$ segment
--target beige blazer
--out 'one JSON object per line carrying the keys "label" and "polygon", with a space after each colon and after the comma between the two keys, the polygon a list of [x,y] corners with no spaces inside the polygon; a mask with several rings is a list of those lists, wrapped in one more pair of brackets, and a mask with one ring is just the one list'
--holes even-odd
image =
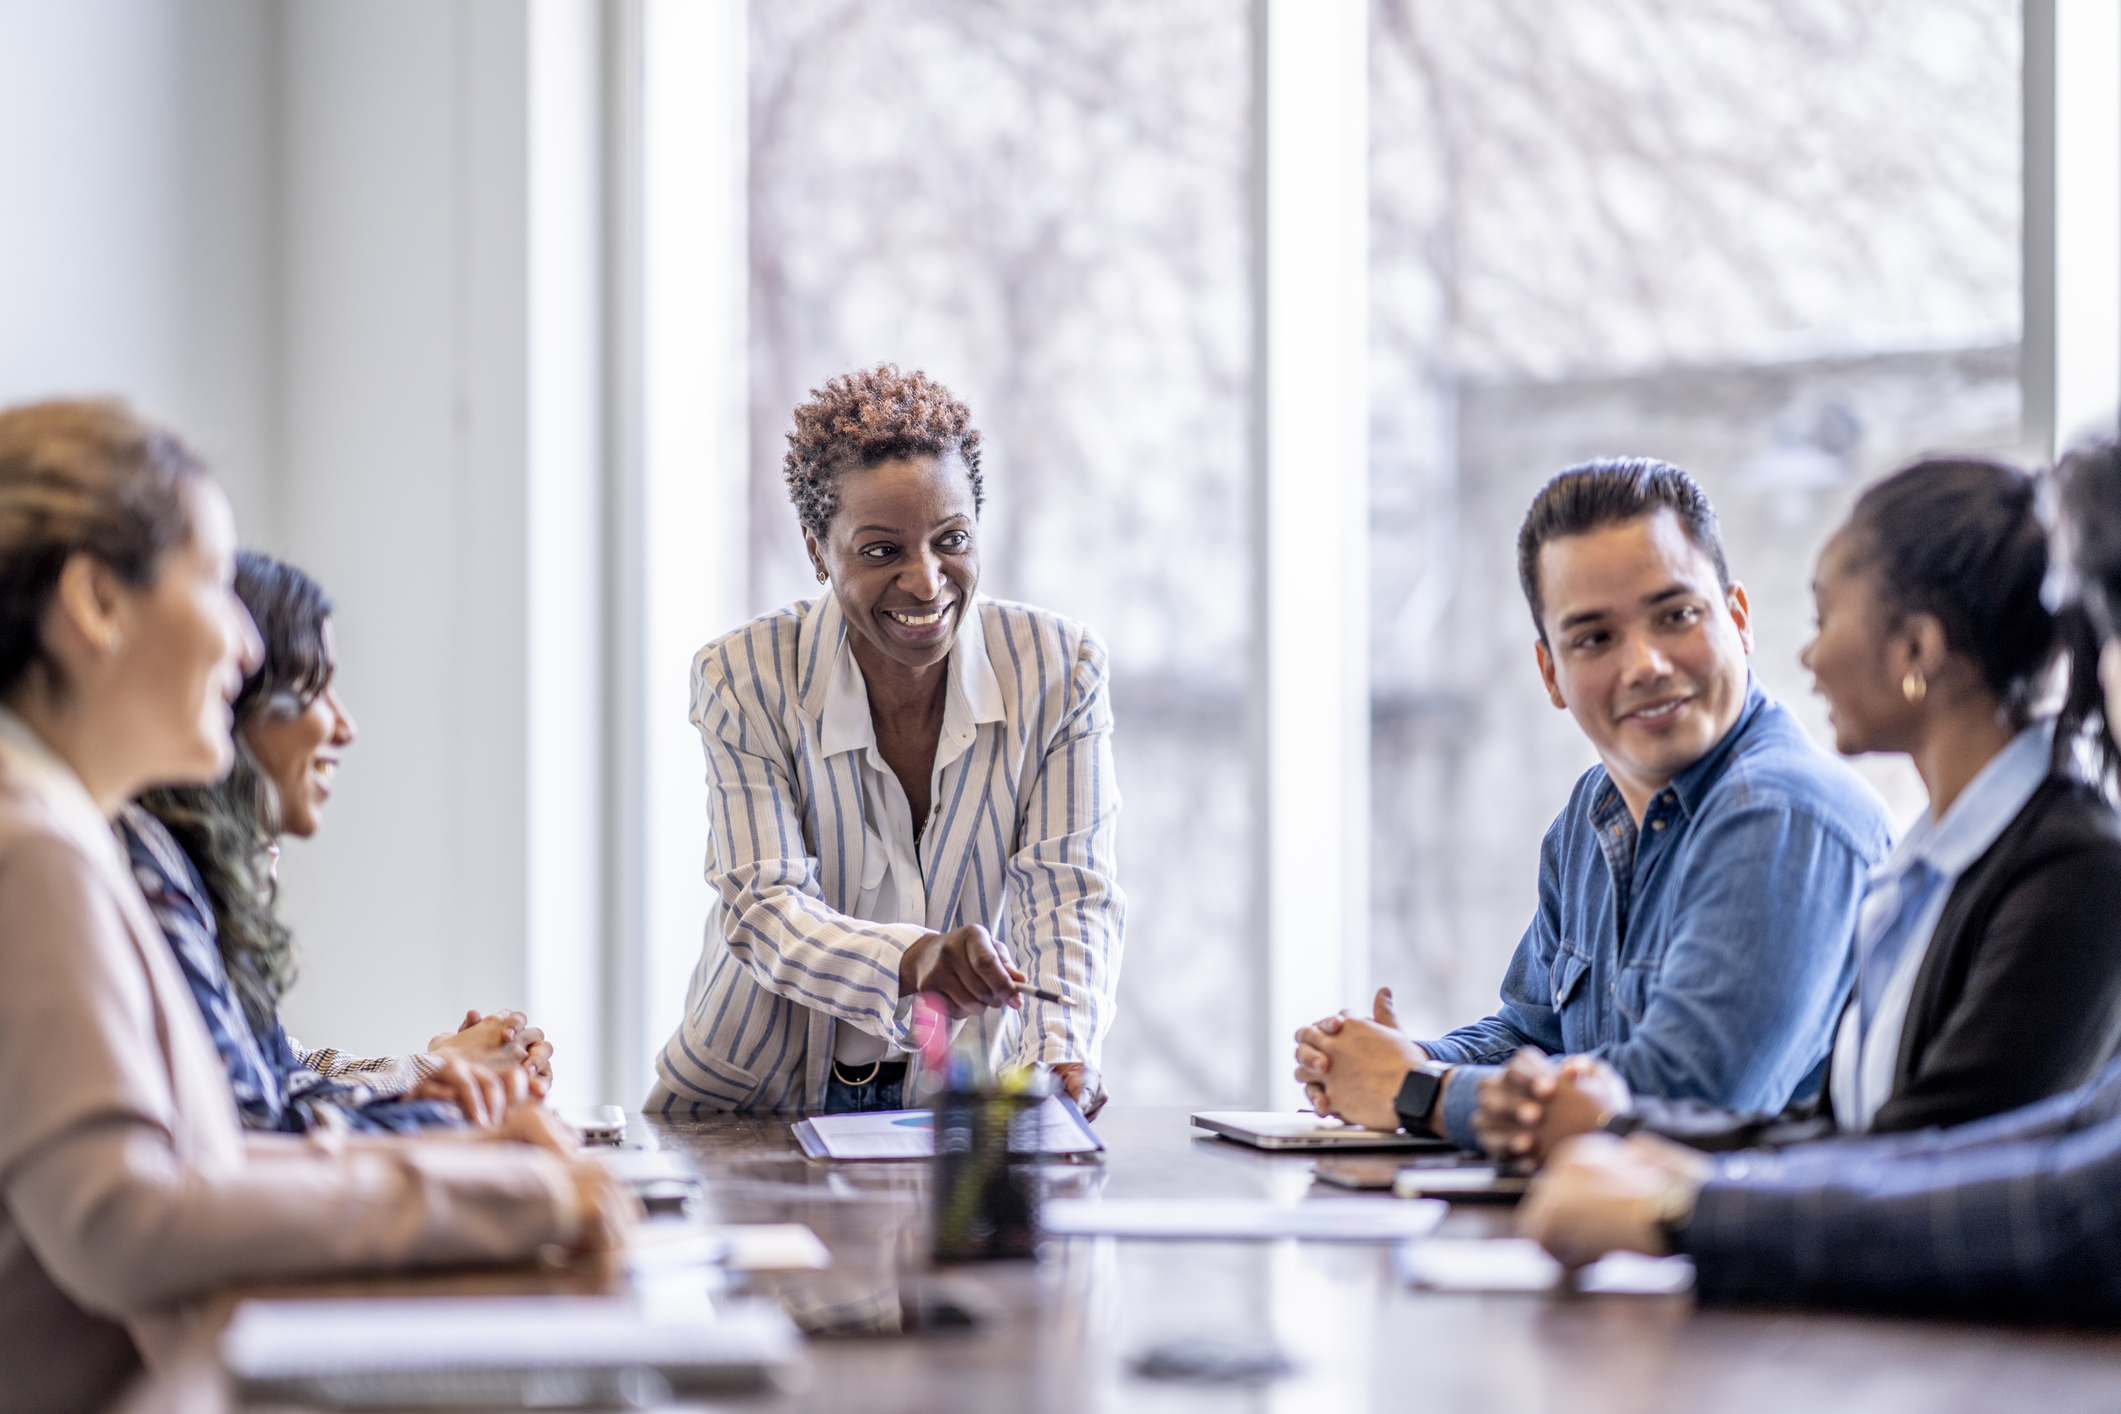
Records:
{"label": "beige blazer", "polygon": [[93,1407],[142,1357],[150,1364],[182,1334],[189,1299],[242,1280],[520,1258],[576,1227],[572,1181],[559,1161],[527,1147],[438,1141],[343,1146],[264,1135],[245,1140],[221,1063],[178,966],[132,880],[117,839],[75,776],[12,714],[0,709],[0,1197],[0,1410]]}

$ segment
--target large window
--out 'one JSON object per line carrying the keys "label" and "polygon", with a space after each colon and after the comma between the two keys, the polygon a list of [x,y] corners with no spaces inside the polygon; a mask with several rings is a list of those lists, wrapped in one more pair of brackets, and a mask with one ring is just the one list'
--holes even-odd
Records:
{"label": "large window", "polygon": [[[1539,837],[1591,752],[1538,689],[1513,559],[1515,525],[1537,483],[1568,462],[1607,452],[1665,456],[1697,473],[1723,513],[1733,567],[1754,593],[1761,681],[1817,722],[1794,656],[1809,627],[1809,560],[1860,484],[1916,452],[1942,447],[2014,451],[2019,437],[2019,7],[2015,0],[1570,0],[1374,0],[1369,24],[1372,981],[1393,984],[1411,1025],[1436,1028],[1484,1012],[1532,905]],[[1239,0],[1090,0],[1061,7],[982,0],[756,0],[749,6],[750,608],[759,611],[814,592],[777,470],[791,406],[828,375],[885,360],[926,368],[968,399],[991,449],[984,586],[1094,623],[1113,650],[1130,934],[1108,1068],[1137,1103],[1257,1099],[1264,963],[1254,913],[1253,604],[1255,181],[1254,7]],[[1876,778],[1904,815],[1917,802],[1908,779],[1879,768]]]}
{"label": "large window", "polygon": [[[1721,512],[1731,566],[1753,597],[1757,678],[1826,737],[1822,712],[1795,657],[1810,628],[1810,561],[1863,482],[1928,449],[2018,450],[2019,5],[2013,0],[1701,0],[1697,3],[1379,0],[1372,10],[1373,570],[1373,972],[1418,1031],[1483,1015],[1534,903],[1536,848],[1592,751],[1539,687],[1513,553],[1516,526],[1540,481],[1567,464],[1601,454],[1659,455],[1694,472]],[[1904,822],[1921,807],[1919,787],[1905,767],[1863,762]]]}
{"label": "large window", "polygon": [[984,593],[1036,603],[1094,624],[1111,648],[1129,923],[1120,1016],[1105,1059],[1132,1101],[1238,1098],[1252,1080],[1229,1052],[1257,1003],[1245,940],[1250,807],[1243,720],[1251,629],[1247,502],[1251,328],[1248,216],[1250,74],[1246,7],[1225,0],[1102,0],[1058,6],[943,0],[756,2],[750,8],[751,600],[758,611],[816,592],[778,470],[792,406],[829,375],[883,361],[927,369],[969,402],[984,438],[989,502],[982,523]]}

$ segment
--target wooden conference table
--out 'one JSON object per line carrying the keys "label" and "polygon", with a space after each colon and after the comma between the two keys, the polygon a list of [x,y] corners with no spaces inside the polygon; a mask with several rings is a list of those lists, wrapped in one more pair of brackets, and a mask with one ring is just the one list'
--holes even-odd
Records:
{"label": "wooden conference table", "polygon": [[[668,1147],[688,1152],[709,1180],[714,1218],[734,1222],[806,1222],[834,1253],[830,1271],[751,1278],[793,1305],[884,1318],[909,1306],[957,1308],[978,1317],[972,1329],[814,1339],[792,1389],[712,1400],[711,1408],[863,1414],[993,1414],[997,1411],[1566,1411],[1571,1414],[1665,1411],[1908,1411],[1912,1414],[2030,1409],[2052,1414],[2121,1408],[2121,1336],[1772,1311],[1696,1310],[1691,1297],[1447,1295],[1402,1288],[1386,1244],[1145,1242],[1079,1238],[1053,1244],[1042,1261],[933,1269],[924,1257],[925,1164],[830,1164],[804,1159],[782,1119],[728,1116],[674,1122],[637,1116]],[[1300,1197],[1312,1189],[1310,1158],[1258,1153],[1191,1130],[1183,1110],[1110,1108],[1096,1126],[1109,1148],[1105,1163],[1054,1169],[1055,1190],[1090,1197]],[[1159,1382],[1133,1372],[1136,1358],[1151,1347],[1195,1338],[1274,1345],[1297,1367],[1282,1379],[1245,1387]],[[318,1286],[317,1293],[594,1289],[603,1277],[521,1271]],[[205,1357],[136,1392],[133,1413],[226,1409],[226,1396]],[[1441,1229],[1444,1236],[1507,1236],[1509,1209],[1460,1205]]]}

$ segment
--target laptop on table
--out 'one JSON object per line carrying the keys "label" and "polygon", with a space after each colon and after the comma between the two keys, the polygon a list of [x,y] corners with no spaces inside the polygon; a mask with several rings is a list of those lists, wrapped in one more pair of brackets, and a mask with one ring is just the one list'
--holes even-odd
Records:
{"label": "laptop on table", "polygon": [[1431,1136],[1373,1129],[1306,1112],[1217,1110],[1191,1114],[1191,1125],[1229,1140],[1263,1150],[1287,1152],[1315,1152],[1371,1149],[1434,1153],[1457,1152],[1452,1142]]}

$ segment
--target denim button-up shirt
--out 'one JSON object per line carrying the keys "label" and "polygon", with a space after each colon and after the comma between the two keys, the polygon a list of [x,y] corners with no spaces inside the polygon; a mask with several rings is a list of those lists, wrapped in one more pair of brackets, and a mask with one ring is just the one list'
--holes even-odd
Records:
{"label": "denim button-up shirt", "polygon": [[1815,746],[1792,715],[1751,682],[1738,722],[1710,752],[1651,799],[1639,830],[1602,765],[1585,773],[1542,843],[1538,908],[1504,978],[1500,1011],[1423,1046],[1434,1058],[1458,1064],[1442,1097],[1442,1128],[1457,1144],[1476,1147],[1472,1122],[1480,1074],[1526,1044],[1551,1053],[1590,1053],[1608,1060],[1636,1092],[1767,1112],[1817,1090],[1853,972],[1851,940],[1870,869],[1889,852],[1891,830],[1882,801],[1850,768]]}

